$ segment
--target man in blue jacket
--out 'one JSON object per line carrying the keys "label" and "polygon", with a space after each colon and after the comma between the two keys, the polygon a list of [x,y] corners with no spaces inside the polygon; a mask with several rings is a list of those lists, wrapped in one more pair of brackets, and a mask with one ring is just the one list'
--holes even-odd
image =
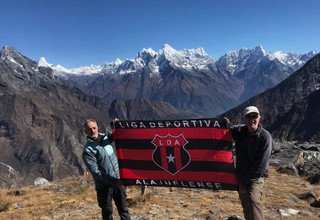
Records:
{"label": "man in blue jacket", "polygon": [[113,141],[112,132],[108,132],[107,134],[99,133],[97,122],[93,119],[87,119],[84,124],[84,129],[88,139],[86,144],[84,147],[82,157],[95,182],[98,204],[102,211],[103,220],[111,220],[113,211],[112,204],[112,199],[113,199],[118,210],[121,220],[127,220],[131,219],[126,204],[126,194],[125,189],[120,179],[118,163],[118,159],[111,144]]}
{"label": "man in blue jacket", "polygon": [[236,125],[231,127],[232,135],[235,142],[236,154],[236,173],[240,183],[239,188],[239,196],[243,209],[246,220],[263,220],[264,218],[262,199],[264,193],[265,179],[268,175],[269,160],[272,149],[272,138],[269,132],[263,128],[260,122],[261,117],[258,108],[254,106],[249,106],[244,110],[245,125]]}

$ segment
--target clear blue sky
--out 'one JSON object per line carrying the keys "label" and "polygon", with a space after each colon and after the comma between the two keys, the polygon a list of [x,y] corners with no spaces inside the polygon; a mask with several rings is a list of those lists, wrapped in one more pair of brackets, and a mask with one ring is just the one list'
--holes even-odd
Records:
{"label": "clear blue sky", "polygon": [[14,47],[24,55],[36,61],[43,56],[52,64],[60,64],[66,67],[77,67],[81,65],[101,64],[119,59],[134,58],[141,49],[150,47],[157,51],[166,43],[179,50],[183,49],[203,47],[207,53],[217,59],[226,52],[243,48],[251,48],[261,44],[267,51],[279,51],[305,53],[313,50],[320,51],[320,0],[219,0],[78,0],[0,0],[0,46],[9,45]]}

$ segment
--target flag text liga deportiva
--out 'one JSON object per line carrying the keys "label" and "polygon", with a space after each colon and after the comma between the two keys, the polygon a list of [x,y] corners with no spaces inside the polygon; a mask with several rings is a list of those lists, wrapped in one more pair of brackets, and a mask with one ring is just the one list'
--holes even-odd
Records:
{"label": "flag text liga deportiva", "polygon": [[227,128],[224,120],[215,118],[207,118],[203,119],[173,120],[141,121],[117,121],[114,125],[113,137],[114,137],[117,150],[121,178],[125,185],[140,185],[195,188],[237,190],[238,186],[238,181],[235,174],[232,150],[232,140],[230,131]]}

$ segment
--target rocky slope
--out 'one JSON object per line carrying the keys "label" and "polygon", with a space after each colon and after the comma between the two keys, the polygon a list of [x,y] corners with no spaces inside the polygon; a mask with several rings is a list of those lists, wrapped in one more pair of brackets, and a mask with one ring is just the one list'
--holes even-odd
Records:
{"label": "rocky slope", "polygon": [[261,110],[262,118],[262,122],[268,130],[272,133],[273,137],[285,140],[293,140],[316,141],[320,141],[320,68],[320,53],[313,58],[304,65],[304,66],[274,88],[268,90],[261,94],[254,97],[223,115],[231,119],[232,122],[237,123],[241,122],[244,108],[249,105],[255,105]]}
{"label": "rocky slope", "polygon": [[84,119],[90,117],[95,117],[104,125],[107,119],[106,112],[102,110],[105,104],[97,98],[88,96],[79,90],[72,88],[62,81],[54,77],[52,70],[48,68],[38,67],[37,63],[29,59],[10,47],[4,47],[0,53],[0,145],[1,151],[0,158],[1,176],[0,181],[2,186],[9,186],[13,184],[32,183],[35,178],[41,176],[51,180],[84,173],[84,168],[81,157],[81,151],[84,140],[84,135],[82,129],[82,124]]}

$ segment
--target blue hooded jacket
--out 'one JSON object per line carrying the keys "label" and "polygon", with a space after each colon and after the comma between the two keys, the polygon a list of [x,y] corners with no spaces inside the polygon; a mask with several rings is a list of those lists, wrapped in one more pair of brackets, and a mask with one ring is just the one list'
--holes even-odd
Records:
{"label": "blue hooded jacket", "polygon": [[112,133],[110,132],[106,134],[102,133],[99,133],[99,138],[100,142],[93,140],[88,137],[87,143],[84,147],[82,157],[84,162],[92,176],[95,181],[96,188],[109,187],[116,185],[120,178],[119,172],[118,159],[114,150],[111,144],[113,142]]}

